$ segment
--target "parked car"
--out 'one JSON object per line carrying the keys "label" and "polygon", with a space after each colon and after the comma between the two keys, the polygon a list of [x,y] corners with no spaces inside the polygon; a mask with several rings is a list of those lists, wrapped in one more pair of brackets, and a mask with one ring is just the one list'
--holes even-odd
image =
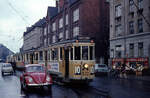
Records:
{"label": "parked car", "polygon": [[97,75],[108,74],[109,70],[108,66],[105,64],[95,64],[95,74]]}
{"label": "parked car", "polygon": [[24,71],[22,75],[20,76],[21,88],[21,89],[26,90],[27,90],[32,87],[33,88],[38,88],[36,87],[40,88],[44,88],[45,87],[49,89],[50,91],[52,83],[52,78],[46,71],[45,67],[41,66],[43,65],[35,64],[28,64],[30,65],[25,65]]}
{"label": "parked car", "polygon": [[3,63],[2,65],[1,72],[3,77],[5,74],[6,73],[13,74],[13,72],[14,72],[11,64],[9,63]]}

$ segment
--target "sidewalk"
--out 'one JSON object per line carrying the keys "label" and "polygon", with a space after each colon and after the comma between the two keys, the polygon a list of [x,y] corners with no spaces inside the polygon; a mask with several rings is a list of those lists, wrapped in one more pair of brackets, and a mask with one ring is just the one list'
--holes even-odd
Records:
{"label": "sidewalk", "polygon": [[134,80],[145,81],[150,82],[150,76],[141,76],[131,75],[127,75],[127,78],[123,77],[120,78],[125,79]]}

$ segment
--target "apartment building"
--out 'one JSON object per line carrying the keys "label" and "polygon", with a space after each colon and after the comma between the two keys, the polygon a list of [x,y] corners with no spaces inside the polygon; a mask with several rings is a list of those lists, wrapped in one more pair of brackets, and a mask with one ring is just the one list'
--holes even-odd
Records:
{"label": "apartment building", "polygon": [[[150,56],[150,0],[110,0],[110,58],[149,58]],[[136,62],[136,59],[135,60]]]}
{"label": "apartment building", "polygon": [[25,33],[24,31],[23,40],[23,51],[21,52],[26,51],[27,51],[39,48],[39,47],[43,46],[43,39],[42,41],[41,36],[43,36],[44,28],[46,23],[46,19],[44,18],[42,19],[41,19],[33,25],[31,27],[27,27],[27,29]]}
{"label": "apartment building", "polygon": [[106,61],[108,57],[109,37],[109,3],[104,0],[57,0],[56,3],[56,7],[48,7],[47,14],[46,19],[47,17],[47,38],[43,38],[45,44],[50,45],[50,44],[65,40],[73,39],[79,37],[89,37],[94,40],[94,41],[96,44],[96,59],[99,63],[101,57],[102,59],[106,58]]}

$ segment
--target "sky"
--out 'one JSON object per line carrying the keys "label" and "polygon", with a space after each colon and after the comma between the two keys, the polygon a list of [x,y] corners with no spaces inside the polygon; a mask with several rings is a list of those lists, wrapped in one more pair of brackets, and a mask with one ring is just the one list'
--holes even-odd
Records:
{"label": "sky", "polygon": [[23,43],[23,32],[27,31],[26,30],[26,27],[30,27],[32,25],[40,19],[46,16],[47,12],[48,5],[49,6],[55,6],[55,0],[0,0],[0,44],[2,44],[4,45],[12,51],[15,52],[19,52],[19,49],[22,47]]}

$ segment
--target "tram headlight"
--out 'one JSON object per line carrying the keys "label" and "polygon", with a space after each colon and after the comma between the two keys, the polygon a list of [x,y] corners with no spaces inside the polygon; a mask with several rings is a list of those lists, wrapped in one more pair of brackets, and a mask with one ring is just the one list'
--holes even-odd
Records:
{"label": "tram headlight", "polygon": [[87,68],[90,66],[88,64],[84,64],[84,68],[88,69]]}
{"label": "tram headlight", "polygon": [[50,77],[48,75],[46,78],[46,81],[50,81]]}

